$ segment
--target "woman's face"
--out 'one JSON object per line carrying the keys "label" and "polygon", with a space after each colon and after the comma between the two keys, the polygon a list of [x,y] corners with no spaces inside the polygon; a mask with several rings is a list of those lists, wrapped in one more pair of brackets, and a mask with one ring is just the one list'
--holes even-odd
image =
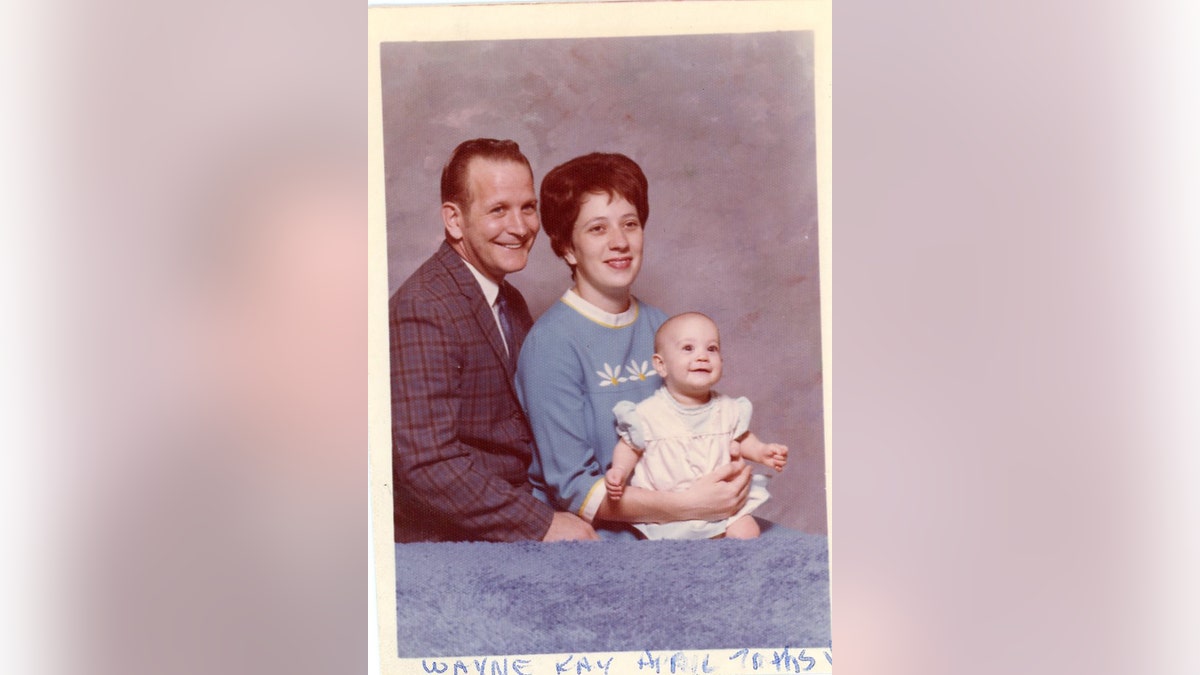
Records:
{"label": "woman's face", "polygon": [[642,262],[643,238],[643,225],[638,217],[636,208],[620,195],[589,194],[583,201],[573,229],[571,244],[565,256],[566,261],[575,267],[576,292],[585,300],[610,313],[621,313],[629,308],[630,289],[640,270]]}

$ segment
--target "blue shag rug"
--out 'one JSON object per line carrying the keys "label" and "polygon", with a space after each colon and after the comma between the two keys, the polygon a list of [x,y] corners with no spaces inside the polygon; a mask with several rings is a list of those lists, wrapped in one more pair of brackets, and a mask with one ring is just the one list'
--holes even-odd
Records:
{"label": "blue shag rug", "polygon": [[610,651],[733,649],[748,647],[831,647],[827,540],[822,536],[803,534],[773,524],[758,540],[564,542],[560,543],[420,543],[396,545],[399,658]]}

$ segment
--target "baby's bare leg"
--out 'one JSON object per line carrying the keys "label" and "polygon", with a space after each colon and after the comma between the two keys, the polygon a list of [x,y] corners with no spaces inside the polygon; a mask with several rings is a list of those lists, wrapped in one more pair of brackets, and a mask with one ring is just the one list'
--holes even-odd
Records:
{"label": "baby's bare leg", "polygon": [[761,533],[760,529],[755,520],[751,515],[744,515],[732,523],[726,530],[725,535],[728,538],[741,539],[751,539],[759,537]]}

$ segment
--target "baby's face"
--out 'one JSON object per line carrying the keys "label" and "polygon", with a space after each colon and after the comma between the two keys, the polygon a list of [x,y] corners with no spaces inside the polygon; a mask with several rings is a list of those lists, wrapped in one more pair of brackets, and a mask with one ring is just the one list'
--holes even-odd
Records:
{"label": "baby's face", "polygon": [[701,403],[708,401],[710,389],[720,380],[722,372],[719,332],[714,323],[703,316],[688,316],[677,319],[660,341],[659,350],[654,356],[655,367],[668,389],[676,398],[686,402]]}

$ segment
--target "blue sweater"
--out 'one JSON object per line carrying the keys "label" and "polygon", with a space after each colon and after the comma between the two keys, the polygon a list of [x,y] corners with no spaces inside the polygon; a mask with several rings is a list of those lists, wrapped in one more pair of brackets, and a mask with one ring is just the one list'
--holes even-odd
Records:
{"label": "blue sweater", "polygon": [[590,521],[605,496],[603,476],[610,464],[617,437],[613,408],[620,400],[639,402],[661,387],[661,379],[652,367],[654,333],[667,317],[662,311],[634,300],[631,309],[622,318],[633,321],[619,327],[595,308],[569,292],[540,316],[522,346],[516,377],[517,391],[532,427],[537,446],[529,471],[535,495],[560,510],[570,511]]}

